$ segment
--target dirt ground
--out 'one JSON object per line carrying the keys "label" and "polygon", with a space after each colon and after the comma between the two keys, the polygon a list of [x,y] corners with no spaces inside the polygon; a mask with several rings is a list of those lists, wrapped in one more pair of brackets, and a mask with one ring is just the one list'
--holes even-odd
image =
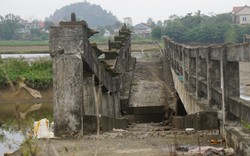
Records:
{"label": "dirt ground", "polygon": [[[224,147],[225,143],[223,142],[216,145],[211,145],[210,142],[212,140],[222,140],[221,136],[219,135],[217,131],[185,131],[169,130],[170,127],[167,126],[162,123],[151,123],[143,124],[135,123],[130,125],[126,130],[118,129],[98,135],[88,135],[74,139],[55,139],[34,141],[32,144],[32,148],[33,150],[37,144],[38,148],[36,155],[38,156],[89,156],[93,155],[108,156],[169,156],[175,151],[179,155],[197,155],[197,153],[189,153],[184,150],[192,149],[196,148],[200,146],[205,146]],[[23,145],[22,151],[28,151],[27,146]],[[179,150],[174,150],[177,146]],[[16,153],[17,155],[21,153]]]}

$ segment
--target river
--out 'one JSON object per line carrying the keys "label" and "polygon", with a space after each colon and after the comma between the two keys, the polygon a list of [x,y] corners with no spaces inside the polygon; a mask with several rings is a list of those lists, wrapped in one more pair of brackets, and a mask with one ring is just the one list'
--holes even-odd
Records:
{"label": "river", "polygon": [[16,102],[18,103],[0,103],[1,107],[0,112],[0,120],[1,124],[0,129],[0,156],[4,155],[4,153],[8,152],[12,152],[18,149],[19,149],[20,144],[24,141],[26,135],[30,130],[33,126],[34,121],[37,121],[41,119],[46,118],[50,120],[50,122],[53,121],[52,102],[48,103],[42,103],[42,105],[40,109],[27,115],[28,116],[24,119],[16,119],[15,114],[15,107],[17,104],[20,106],[20,110],[21,112],[25,112],[28,108],[32,106],[35,103],[20,103]]}

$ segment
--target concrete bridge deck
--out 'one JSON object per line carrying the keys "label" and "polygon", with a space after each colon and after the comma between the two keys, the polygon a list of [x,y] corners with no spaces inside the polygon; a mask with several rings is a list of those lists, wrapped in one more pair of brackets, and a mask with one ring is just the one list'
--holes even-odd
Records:
{"label": "concrete bridge deck", "polygon": [[[142,53],[137,53],[137,58],[135,68],[133,72],[133,75],[131,89],[131,93],[129,101],[129,107],[130,109],[129,114],[131,114],[132,120],[137,121],[162,121],[164,113],[164,109],[166,106],[166,97],[164,85],[163,76],[162,63],[160,57],[155,57],[149,56],[145,57],[146,54],[150,56],[150,53],[154,53],[159,56],[160,52],[156,52]],[[139,58],[138,55],[142,55]]]}

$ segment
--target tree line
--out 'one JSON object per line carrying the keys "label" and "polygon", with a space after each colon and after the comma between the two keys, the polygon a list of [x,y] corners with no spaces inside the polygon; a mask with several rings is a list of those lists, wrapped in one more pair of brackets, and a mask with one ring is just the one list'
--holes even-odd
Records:
{"label": "tree line", "polygon": [[42,28],[38,27],[36,27],[33,25],[39,25],[39,22],[42,22],[37,20],[29,21],[22,19],[20,16],[16,15],[10,13],[4,16],[0,16],[0,40],[48,40],[49,36],[48,31],[50,26],[54,25],[53,24],[52,22],[48,21],[43,22],[43,26]]}
{"label": "tree line", "polygon": [[227,13],[219,14],[215,16],[208,16],[203,14],[199,11],[194,14],[190,13],[183,17],[175,15],[170,16],[168,20],[161,22],[158,21],[156,25],[152,30],[152,38],[157,39],[161,39],[162,36],[166,35],[175,41],[182,43],[198,43],[211,44],[215,43],[217,44],[227,42],[242,42],[243,38],[243,34],[250,34],[250,25],[245,25],[243,26],[232,23],[232,17],[231,13]]}

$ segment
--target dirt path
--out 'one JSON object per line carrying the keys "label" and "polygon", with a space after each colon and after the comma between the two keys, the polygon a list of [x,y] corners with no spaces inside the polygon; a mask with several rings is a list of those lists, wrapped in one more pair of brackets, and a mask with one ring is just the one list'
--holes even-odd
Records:
{"label": "dirt path", "polygon": [[[199,143],[198,144],[198,140],[200,140],[200,145],[210,145],[207,140],[216,139],[222,139],[216,132],[202,131],[191,132],[170,130],[168,129],[170,128],[162,123],[148,123],[146,124],[131,124],[126,130],[118,129],[114,129],[113,131],[104,133],[98,136],[96,135],[87,135],[83,137],[79,137],[78,139],[60,139],[44,140],[34,141],[33,145],[37,144],[39,145],[39,149],[36,156],[91,156],[95,155],[104,156],[171,156],[171,151],[175,151],[175,147],[185,147],[186,149],[197,148]],[[176,151],[178,155],[186,155],[190,156],[195,154],[188,153],[183,151]],[[223,146],[223,143],[216,146]],[[27,148],[23,150],[27,152]]]}

